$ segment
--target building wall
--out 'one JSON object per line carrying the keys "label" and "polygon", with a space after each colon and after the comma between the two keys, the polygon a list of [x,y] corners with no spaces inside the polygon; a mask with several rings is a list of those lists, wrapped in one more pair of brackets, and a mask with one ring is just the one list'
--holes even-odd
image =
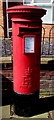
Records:
{"label": "building wall", "polygon": [[3,5],[2,0],[0,0],[0,37],[3,37],[4,35],[4,28],[3,30],[4,26],[3,15]]}
{"label": "building wall", "polygon": [[[49,35],[50,33],[52,38],[53,36],[54,38],[54,24],[43,24],[42,27],[44,27],[45,30],[45,37],[49,37]],[[44,31],[42,31],[42,36],[44,32]],[[50,29],[51,30],[51,34],[50,31]]]}

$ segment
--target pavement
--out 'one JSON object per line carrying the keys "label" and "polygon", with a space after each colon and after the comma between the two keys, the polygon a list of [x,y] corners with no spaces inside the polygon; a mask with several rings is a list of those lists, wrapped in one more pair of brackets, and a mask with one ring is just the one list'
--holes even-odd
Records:
{"label": "pavement", "polygon": [[17,114],[10,115],[10,105],[5,105],[7,106],[1,106],[0,109],[0,120],[54,120],[54,110],[46,112],[42,114],[35,115],[31,117],[22,117],[15,115]]}

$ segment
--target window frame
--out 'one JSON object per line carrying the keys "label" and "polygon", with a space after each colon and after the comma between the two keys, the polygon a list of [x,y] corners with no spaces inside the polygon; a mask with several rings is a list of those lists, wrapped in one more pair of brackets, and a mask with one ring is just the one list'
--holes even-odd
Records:
{"label": "window frame", "polygon": [[23,0],[23,5],[45,5],[43,4],[47,5],[51,5],[53,2],[53,0],[50,1],[52,2],[48,3],[34,3],[34,0],[31,0],[33,1],[29,4],[25,4],[25,2],[24,4],[25,0]]}
{"label": "window frame", "polygon": [[52,24],[54,24],[53,16],[54,18],[53,13],[54,2],[52,5]]}

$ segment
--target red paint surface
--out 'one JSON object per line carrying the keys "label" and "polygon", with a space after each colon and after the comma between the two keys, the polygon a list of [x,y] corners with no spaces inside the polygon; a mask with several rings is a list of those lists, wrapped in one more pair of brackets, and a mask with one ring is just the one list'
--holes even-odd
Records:
{"label": "red paint surface", "polygon": [[[40,18],[46,13],[46,11],[42,9],[36,7],[26,6],[16,6],[18,7],[13,7],[8,9],[8,11],[7,9],[8,13],[11,13],[12,21],[12,31],[13,47],[13,79],[14,83],[13,84],[13,88],[15,92],[25,94],[32,93],[40,89],[40,50],[41,44],[40,46],[41,42],[41,28],[42,22]],[[34,48],[35,48],[34,53],[26,53],[25,55],[24,50],[24,35],[30,35],[28,36],[34,35],[35,39]],[[31,32],[31,27],[34,30],[32,31]],[[34,28],[38,28],[36,30],[36,32]],[[27,30],[27,31],[25,30],[24,32],[25,27]],[[38,8],[38,12],[37,10]]]}

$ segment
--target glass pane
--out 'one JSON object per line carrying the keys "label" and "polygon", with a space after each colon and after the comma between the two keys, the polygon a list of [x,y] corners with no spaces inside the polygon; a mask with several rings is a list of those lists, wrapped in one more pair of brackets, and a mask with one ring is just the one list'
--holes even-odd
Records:
{"label": "glass pane", "polygon": [[50,3],[52,1],[50,0],[34,0],[34,3]]}
{"label": "glass pane", "polygon": [[42,7],[41,5],[42,8],[47,10],[46,15],[45,14],[42,18],[43,23],[48,23],[48,24],[52,22],[52,18],[51,13],[52,15],[52,10],[50,6],[46,7],[48,6],[43,7],[45,6]]}
{"label": "glass pane", "polygon": [[54,5],[53,8],[53,15],[52,13],[53,17],[53,22],[54,20]]}
{"label": "glass pane", "polygon": [[30,4],[32,1],[33,0],[24,0],[24,4]]}

